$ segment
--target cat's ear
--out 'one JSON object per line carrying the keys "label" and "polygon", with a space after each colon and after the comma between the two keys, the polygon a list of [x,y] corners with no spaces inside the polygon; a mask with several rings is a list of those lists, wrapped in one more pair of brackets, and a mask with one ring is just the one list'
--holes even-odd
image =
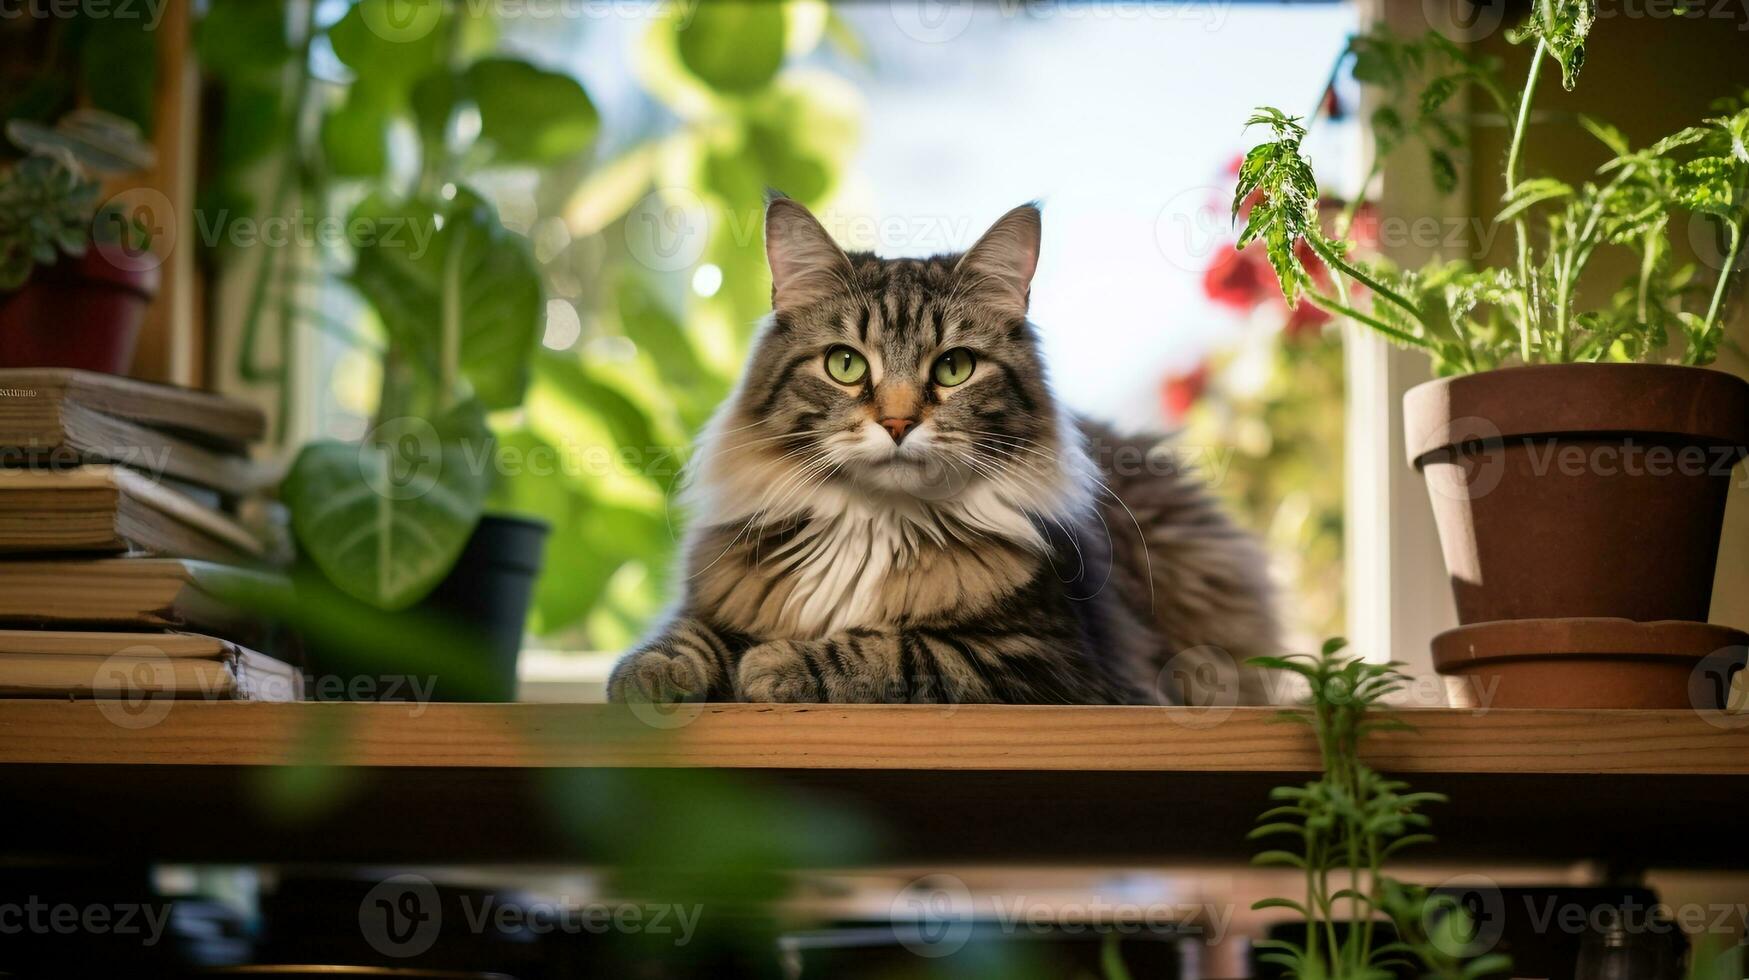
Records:
{"label": "cat's ear", "polygon": [[1029,203],[1015,208],[1004,215],[962,256],[955,268],[956,275],[968,281],[967,294],[993,307],[1006,316],[1021,318],[1025,316],[1031,283],[1039,256],[1041,229],[1040,211],[1036,204]]}
{"label": "cat's ear", "polygon": [[765,219],[765,243],[773,285],[773,307],[780,311],[791,310],[846,291],[850,285],[851,267],[847,257],[807,208],[792,199],[774,195],[767,203]]}

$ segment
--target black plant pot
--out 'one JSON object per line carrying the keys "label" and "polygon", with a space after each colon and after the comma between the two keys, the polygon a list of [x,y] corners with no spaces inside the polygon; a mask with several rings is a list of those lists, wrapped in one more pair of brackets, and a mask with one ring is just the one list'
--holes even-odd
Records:
{"label": "black plant pot", "polygon": [[[308,602],[319,596],[321,613],[302,623],[309,678],[305,696],[318,700],[507,702],[516,699],[517,666],[524,628],[549,528],[543,521],[489,514],[480,520],[450,573],[420,603],[400,612],[383,612],[339,594],[311,569],[301,588],[312,589]],[[334,629],[328,618],[361,624],[352,629]]]}
{"label": "black plant pot", "polygon": [[535,582],[541,567],[544,543],[550,527],[543,521],[504,515],[485,515],[480,521],[451,571],[414,609],[470,628],[479,638],[478,648],[487,660],[480,680],[461,688],[439,675],[432,696],[437,701],[514,701],[517,689],[517,665]]}

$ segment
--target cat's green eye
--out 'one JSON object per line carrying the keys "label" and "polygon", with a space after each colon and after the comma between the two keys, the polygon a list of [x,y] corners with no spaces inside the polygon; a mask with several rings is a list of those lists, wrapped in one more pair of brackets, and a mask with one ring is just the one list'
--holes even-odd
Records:
{"label": "cat's green eye", "polygon": [[848,346],[836,345],[829,349],[826,355],[826,371],[837,382],[848,385],[860,382],[867,374],[868,364],[863,355]]}
{"label": "cat's green eye", "polygon": [[945,353],[935,361],[932,371],[932,376],[935,382],[944,387],[954,387],[964,382],[972,375],[975,365],[975,360],[971,351],[964,348],[956,348]]}

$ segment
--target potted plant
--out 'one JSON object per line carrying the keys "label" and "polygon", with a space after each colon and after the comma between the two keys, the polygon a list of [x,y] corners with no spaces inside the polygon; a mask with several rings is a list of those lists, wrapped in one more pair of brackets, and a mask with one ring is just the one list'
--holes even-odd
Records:
{"label": "potted plant", "polygon": [[[1435,665],[1444,672],[1483,676],[1493,705],[1688,706],[1688,676],[1706,655],[1745,641],[1741,633],[1705,624],[1731,467],[1749,445],[1749,383],[1713,369],[1749,214],[1749,106],[1732,98],[1717,103],[1717,115],[1640,149],[1602,120],[1580,120],[1608,155],[1593,179],[1576,186],[1545,176],[1527,177],[1520,164],[1534,97],[1543,75],[1558,69],[1567,89],[1576,83],[1594,13],[1584,0],[1539,0],[1512,42],[1533,45],[1528,79],[1515,97],[1508,96],[1492,65],[1435,34],[1409,41],[1378,33],[1354,39],[1355,75],[1386,96],[1373,121],[1379,157],[1416,142],[1428,148],[1437,184],[1455,185],[1451,153],[1462,137],[1444,109],[1455,93],[1469,87],[1514,122],[1496,225],[1513,231],[1517,262],[1505,269],[1438,260],[1415,270],[1394,269],[1356,257],[1343,219],[1331,230],[1320,220],[1316,179],[1300,145],[1307,132],[1299,120],[1265,107],[1250,119],[1271,132],[1243,161],[1233,213],[1247,217],[1238,245],[1262,241],[1290,304],[1301,297],[1429,355],[1438,378],[1405,393],[1407,455],[1427,480],[1461,626],[1435,640]],[[1598,248],[1627,249],[1639,270],[1602,308],[1581,308],[1577,288]],[[1724,240],[1711,281],[1673,260],[1669,231],[1676,215],[1717,228]],[[1463,704],[1477,696],[1461,682],[1451,692]]]}
{"label": "potted plant", "polygon": [[131,122],[96,110],[74,110],[52,128],[18,118],[6,124],[8,141],[25,154],[0,173],[0,367],[68,367],[122,374],[128,370],[141,321],[159,286],[158,260],[150,254],[151,224],[113,207],[99,207],[100,178],[135,172],[152,166],[152,152]]}
{"label": "potted plant", "polygon": [[[371,429],[361,442],[319,439],[302,447],[280,488],[302,556],[319,574],[299,583],[314,599],[292,613],[305,633],[322,632],[328,608],[350,608],[349,618],[376,624],[351,643],[331,632],[309,645],[320,668],[342,674],[401,668],[378,650],[385,620],[428,617],[453,628],[445,647],[427,661],[439,699],[508,700],[515,695],[516,661],[548,529],[544,522],[487,511],[497,465],[487,414],[521,406],[546,313],[542,277],[526,238],[510,230],[470,181],[505,166],[550,166],[575,158],[592,145],[597,117],[584,89],[570,76],[481,50],[479,22],[461,8],[437,8],[405,34],[380,29],[394,16],[380,0],[363,0],[319,13],[312,4],[296,24],[248,0],[215,3],[200,31],[202,57],[225,87],[227,105],[247,106],[261,84],[262,67],[249,44],[259,31],[291,31],[278,55],[293,70],[292,109],[273,149],[282,157],[266,213],[324,212],[336,198],[364,199],[344,218],[345,246],[328,257],[380,321],[382,340],[348,338],[375,349],[381,377]],[[277,317],[282,342],[295,324],[333,327],[321,313],[298,305],[296,283],[312,271],[282,250],[262,249],[255,268],[238,352],[242,377],[280,383],[282,408],[290,403],[285,370],[258,364],[256,338],[270,314]],[[312,85],[309,50],[324,39],[351,78],[334,92]],[[410,154],[390,146],[389,132],[403,121],[417,137]],[[207,192],[214,201],[240,200],[229,172]],[[297,121],[320,114],[319,139],[308,139]]]}
{"label": "potted plant", "polygon": [[543,304],[540,277],[524,240],[503,227],[489,203],[464,188],[449,201],[413,200],[396,205],[373,196],[356,210],[348,225],[381,229],[358,253],[351,280],[376,309],[388,333],[376,423],[362,443],[323,439],[303,446],[280,489],[302,551],[336,589],[371,607],[392,612],[415,606],[474,631],[488,655],[487,689],[456,690],[439,677],[439,697],[505,701],[514,698],[516,660],[547,530],[538,520],[484,513],[496,462],[485,412],[521,403]]}

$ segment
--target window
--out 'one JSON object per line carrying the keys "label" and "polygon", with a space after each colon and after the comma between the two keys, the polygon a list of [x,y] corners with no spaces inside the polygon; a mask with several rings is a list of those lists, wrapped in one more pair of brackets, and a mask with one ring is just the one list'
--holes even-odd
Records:
{"label": "window", "polygon": [[[773,185],[810,204],[844,244],[901,256],[960,249],[1009,206],[1036,198],[1045,206],[1045,244],[1032,305],[1059,394],[1072,409],[1135,430],[1181,429],[1180,446],[1273,549],[1299,647],[1345,627],[1364,642],[1389,624],[1388,603],[1374,592],[1390,543],[1351,528],[1343,509],[1377,507],[1378,472],[1404,484],[1393,435],[1365,428],[1373,410],[1343,416],[1344,366],[1365,376],[1349,397],[1375,407],[1392,397],[1385,356],[1369,341],[1346,345],[1333,326],[1282,306],[1270,280],[1235,265],[1228,209],[1234,163],[1247,144],[1241,125],[1252,107],[1298,96],[1312,110],[1360,14],[1347,5],[1121,3],[784,5],[782,72],[753,94],[715,90],[679,64],[673,22],[698,14],[690,5],[588,5],[588,17],[531,4],[499,17],[497,45],[582,81],[601,118],[588,160],[479,176],[507,225],[531,239],[549,294],[543,348],[525,407],[492,419],[502,444],[533,458],[549,449],[556,466],[503,479],[494,506],[540,513],[554,528],[531,627],[534,663],[577,671],[573,653],[620,650],[646,629],[676,585],[668,574],[683,518],[669,503],[692,437],[735,379],[752,327],[770,300],[758,225],[764,187]],[[305,429],[357,437],[374,409],[369,314],[331,282],[320,291],[324,317],[353,327],[300,334]],[[1326,173],[1357,169],[1358,116],[1348,111],[1320,123],[1309,145]],[[346,71],[317,46],[318,75]],[[1345,554],[1366,555],[1357,568],[1344,577]],[[397,132],[391,157],[414,137]],[[1345,463],[1344,442],[1364,452]]]}

